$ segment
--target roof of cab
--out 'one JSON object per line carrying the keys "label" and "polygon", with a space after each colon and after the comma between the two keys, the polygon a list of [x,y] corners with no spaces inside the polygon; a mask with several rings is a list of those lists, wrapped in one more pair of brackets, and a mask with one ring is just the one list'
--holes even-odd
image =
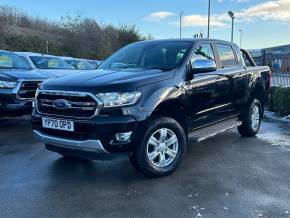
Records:
{"label": "roof of cab", "polygon": [[172,39],[161,39],[151,40],[136,42],[139,43],[146,42],[150,43],[159,42],[193,42],[191,43],[200,42],[213,42],[217,43],[228,44],[237,46],[236,44],[228,41],[218,39],[204,38],[174,38]]}

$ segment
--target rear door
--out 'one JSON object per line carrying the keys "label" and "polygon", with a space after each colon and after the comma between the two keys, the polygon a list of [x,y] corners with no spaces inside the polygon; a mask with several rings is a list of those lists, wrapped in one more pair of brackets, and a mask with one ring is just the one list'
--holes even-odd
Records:
{"label": "rear door", "polygon": [[234,47],[230,44],[215,43],[215,50],[217,54],[218,62],[218,68],[217,72],[219,76],[218,83],[217,87],[218,87],[220,94],[219,102],[218,104],[222,106],[218,109],[217,113],[221,117],[229,117],[238,114],[241,107],[244,102],[245,102],[247,86],[246,70],[243,63],[241,61],[241,55],[239,51]]}

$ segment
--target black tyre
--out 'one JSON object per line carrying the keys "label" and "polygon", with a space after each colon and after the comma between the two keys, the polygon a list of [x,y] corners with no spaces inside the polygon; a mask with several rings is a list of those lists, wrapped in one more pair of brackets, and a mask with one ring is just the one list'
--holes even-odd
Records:
{"label": "black tyre", "polygon": [[249,106],[247,108],[242,115],[241,119],[242,121],[242,125],[238,127],[238,130],[241,135],[245,137],[251,137],[255,136],[258,132],[260,128],[261,121],[263,116],[263,110],[261,102],[257,99],[253,99],[253,100]]}
{"label": "black tyre", "polygon": [[134,152],[129,155],[129,160],[133,167],[134,167],[138,170],[141,171],[137,163],[136,152]]}
{"label": "black tyre", "polygon": [[186,150],[186,145],[187,143],[186,136],[183,129],[179,123],[173,119],[165,117],[161,117],[150,121],[147,129],[139,147],[133,153],[130,157],[130,160],[133,166],[149,177],[159,177],[167,175],[173,172],[178,166]]}

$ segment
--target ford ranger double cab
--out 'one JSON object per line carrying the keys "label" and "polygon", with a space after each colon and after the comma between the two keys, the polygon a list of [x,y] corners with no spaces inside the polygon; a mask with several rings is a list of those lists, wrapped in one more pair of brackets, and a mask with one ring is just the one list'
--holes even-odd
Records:
{"label": "ford ranger double cab", "polygon": [[247,52],[242,50],[236,45],[225,41],[208,39],[178,39],[174,40],[156,40],[133,43],[123,48],[104,61],[96,71],[89,71],[46,81],[41,85],[36,94],[36,100],[32,118],[34,134],[44,142],[47,149],[58,153],[66,157],[98,159],[108,158],[119,153],[127,153],[132,165],[146,175],[152,177],[164,176],[174,171],[180,163],[189,141],[197,142],[219,133],[236,127],[241,135],[245,137],[255,136],[259,130],[264,109],[264,105],[267,100],[271,77],[269,67],[257,67]]}

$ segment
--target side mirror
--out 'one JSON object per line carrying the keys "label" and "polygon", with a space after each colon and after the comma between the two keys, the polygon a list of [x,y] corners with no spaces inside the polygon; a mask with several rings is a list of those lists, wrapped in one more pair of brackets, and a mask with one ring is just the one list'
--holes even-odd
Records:
{"label": "side mirror", "polygon": [[217,66],[215,62],[215,61],[208,59],[196,59],[191,62],[191,72],[194,73],[203,73],[212,72],[217,70]]}

